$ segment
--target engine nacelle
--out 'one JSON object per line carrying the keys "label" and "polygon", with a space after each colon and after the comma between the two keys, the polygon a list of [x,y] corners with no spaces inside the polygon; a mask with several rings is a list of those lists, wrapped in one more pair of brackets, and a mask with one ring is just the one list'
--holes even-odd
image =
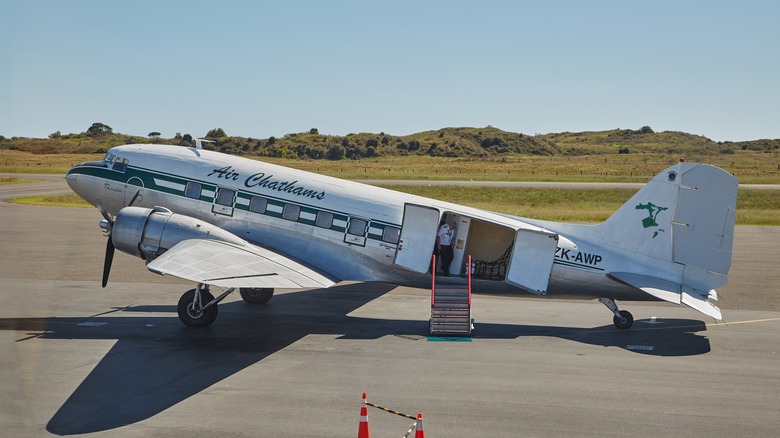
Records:
{"label": "engine nacelle", "polygon": [[114,246],[121,251],[141,258],[149,262],[183,240],[192,239],[209,239],[231,242],[244,246],[246,241],[219,227],[189,216],[172,213],[170,210],[160,207],[152,209],[140,207],[124,207],[118,214],[111,230],[111,236]]}

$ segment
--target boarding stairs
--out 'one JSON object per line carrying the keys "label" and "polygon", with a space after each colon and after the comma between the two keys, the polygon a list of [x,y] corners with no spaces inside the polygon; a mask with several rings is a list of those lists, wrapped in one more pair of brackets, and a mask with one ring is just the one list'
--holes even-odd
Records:
{"label": "boarding stairs", "polygon": [[432,266],[431,316],[430,321],[430,336],[457,336],[466,337],[470,336],[473,326],[473,321],[471,317],[471,259],[469,255],[467,273],[466,278],[436,275],[436,257],[434,254]]}

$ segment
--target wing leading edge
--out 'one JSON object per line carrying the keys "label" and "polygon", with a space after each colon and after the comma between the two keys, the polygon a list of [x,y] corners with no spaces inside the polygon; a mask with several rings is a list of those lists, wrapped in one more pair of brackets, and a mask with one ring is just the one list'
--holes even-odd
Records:
{"label": "wing leading edge", "polygon": [[149,270],[156,273],[170,275],[200,283],[222,287],[248,287],[289,288],[293,289],[306,288],[325,288],[336,284],[333,280],[297,262],[270,250],[249,244],[243,245],[208,239],[191,239],[181,241],[146,265]]}

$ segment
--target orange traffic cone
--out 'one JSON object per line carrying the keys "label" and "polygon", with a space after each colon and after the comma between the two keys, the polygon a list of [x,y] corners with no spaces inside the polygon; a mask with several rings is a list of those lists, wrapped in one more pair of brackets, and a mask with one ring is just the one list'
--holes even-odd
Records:
{"label": "orange traffic cone", "polygon": [[360,419],[358,433],[358,438],[370,438],[370,433],[369,429],[368,416],[366,401],[366,395],[365,391],[362,395],[363,403],[362,401],[360,412]]}
{"label": "orange traffic cone", "polygon": [[425,438],[425,435],[423,425],[423,419],[422,414],[418,411],[417,417],[418,423],[416,429],[415,438]]}

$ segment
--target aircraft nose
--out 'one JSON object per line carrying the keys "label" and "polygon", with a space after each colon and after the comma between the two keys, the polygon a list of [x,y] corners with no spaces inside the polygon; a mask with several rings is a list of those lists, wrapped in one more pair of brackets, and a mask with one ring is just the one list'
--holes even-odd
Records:
{"label": "aircraft nose", "polygon": [[84,177],[84,176],[80,170],[83,166],[83,164],[77,164],[70,169],[66,174],[65,178],[67,183],[72,191],[81,197],[86,200],[89,189],[87,182]]}
{"label": "aircraft nose", "polygon": [[79,176],[76,172],[75,174],[74,171],[80,165],[77,165],[68,170],[65,177],[67,182],[70,187],[74,192],[79,193],[76,189],[78,182]]}

